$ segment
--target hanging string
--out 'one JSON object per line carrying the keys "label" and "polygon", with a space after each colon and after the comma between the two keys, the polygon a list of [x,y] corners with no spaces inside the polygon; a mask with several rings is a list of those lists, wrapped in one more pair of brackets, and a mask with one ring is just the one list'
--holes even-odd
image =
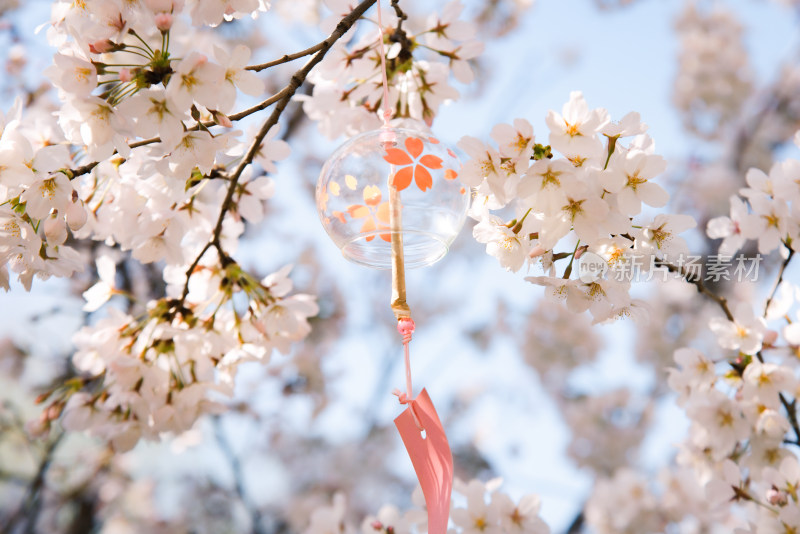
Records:
{"label": "hanging string", "polygon": [[387,74],[385,46],[384,45],[384,29],[382,21],[380,0],[377,0],[377,17],[380,34],[379,41],[379,48],[381,63],[381,67],[383,94],[383,105],[384,109],[383,116],[383,128],[389,128],[389,120],[392,114],[389,104],[389,96]]}
{"label": "hanging string", "polygon": [[[401,217],[401,206],[398,192],[392,181],[395,172],[393,164],[390,170],[389,191],[392,262],[392,297],[391,306],[398,321],[397,330],[402,336],[404,351],[404,360],[406,379],[406,392],[394,391],[400,403],[410,405],[414,421],[420,430],[424,430],[414,409],[409,346],[415,327],[406,299],[403,240]],[[382,142],[388,145],[393,144],[396,140],[396,136],[390,130],[389,121],[392,115],[389,99],[387,68],[380,0],[377,0],[377,15],[379,31],[379,51],[381,63],[381,70],[383,94],[383,126],[384,132],[381,137]]]}

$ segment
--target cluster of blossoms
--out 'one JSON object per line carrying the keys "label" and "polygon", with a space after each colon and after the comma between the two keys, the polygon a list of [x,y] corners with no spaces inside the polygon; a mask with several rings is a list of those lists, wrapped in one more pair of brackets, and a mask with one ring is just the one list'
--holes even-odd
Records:
{"label": "cluster of blossoms", "polygon": [[568,456],[579,466],[601,474],[608,474],[631,461],[635,451],[645,437],[652,417],[653,405],[634,395],[625,387],[604,393],[561,400],[564,418],[572,433],[572,439],[567,449]]}
{"label": "cluster of blossoms", "polygon": [[[146,263],[163,259],[181,265],[181,243],[205,242],[219,206],[221,183],[205,187],[211,172],[239,159],[243,150],[226,134],[212,135],[201,118],[210,118],[229,126],[230,122],[223,114],[233,107],[237,89],[256,95],[263,92],[263,82],[244,68],[251,52],[241,45],[229,53],[216,46],[217,65],[195,49],[198,40],[213,48],[214,38],[195,39],[197,32],[184,31],[183,1],[151,0],[144,2],[55,2],[49,40],[59,48],[47,73],[64,103],[57,115],[58,123],[45,119],[31,128],[21,128],[19,107],[6,118],[0,143],[2,157],[0,259],[0,285],[8,287],[7,263],[29,289],[32,277],[67,276],[83,268],[81,259],[66,243],[70,229],[77,238],[89,238],[116,243]],[[267,7],[255,0],[239,2],[191,3],[189,10],[195,23],[218,24],[224,16],[236,16]],[[266,191],[263,181],[253,180],[240,195],[263,199]],[[105,163],[89,175],[93,162],[79,173],[74,170],[81,154]],[[266,145],[262,153],[286,156],[283,146],[276,151]],[[181,27],[180,36],[170,40],[173,24]],[[108,160],[116,152],[122,157]],[[148,139],[135,144],[137,137]]]}
{"label": "cluster of blossoms", "polygon": [[[734,352],[712,359],[693,347],[680,349],[673,354],[677,367],[670,370],[669,384],[678,395],[678,402],[691,420],[689,435],[681,445],[676,467],[662,472],[656,485],[626,466],[599,480],[587,505],[587,522],[600,533],[663,531],[669,523],[676,532],[735,532],[739,534],[762,532],[792,532],[800,528],[800,504],[797,493],[800,471],[797,457],[787,445],[798,446],[798,434],[793,434],[794,400],[798,393],[796,351],[800,344],[791,331],[785,331],[786,345],[778,344],[776,333],[767,330],[763,319],[745,318],[749,307],[738,306],[735,321],[713,318],[710,325],[717,334],[719,346]],[[782,291],[779,313],[796,302],[797,286],[790,285]],[[775,355],[774,362],[766,360]]]}
{"label": "cluster of blossoms", "polygon": [[[452,525],[448,532],[468,534],[477,533],[502,534],[520,533],[539,534],[549,534],[550,529],[539,515],[540,501],[536,495],[526,495],[516,502],[508,495],[498,490],[502,481],[497,479],[484,483],[476,479],[466,483],[456,479],[453,490],[454,503],[450,514]],[[403,513],[394,506],[388,505],[382,507],[376,515],[366,517],[360,527],[361,534],[408,534],[427,531],[427,520],[422,493],[419,489],[412,496],[413,503],[419,507]],[[327,534],[333,532],[353,534],[360,530],[346,522],[346,500],[343,494],[336,494],[331,505],[318,508],[310,515],[310,524],[303,534]]]}
{"label": "cluster of blossoms", "polygon": [[[784,245],[794,251],[800,251],[800,184],[798,180],[800,173],[800,161],[791,158],[783,161],[775,162],[767,173],[755,168],[750,169],[745,176],[748,187],[740,189],[740,196],[730,196],[730,215],[718,217],[708,222],[707,235],[713,239],[723,239],[719,249],[719,255],[732,256],[741,249],[747,240],[757,240],[758,252],[766,255]],[[800,134],[794,138],[796,143],[800,147]]]}
{"label": "cluster of blossoms", "polygon": [[744,46],[741,26],[732,14],[716,6],[708,14],[698,10],[694,3],[688,3],[677,25],[681,43],[678,73],[675,80],[673,99],[677,108],[681,111],[685,126],[691,131],[702,136],[713,138],[725,131],[724,127],[739,116],[744,102],[753,91],[747,60],[748,56]]}
{"label": "cluster of blossoms", "polygon": [[[596,322],[623,316],[638,315],[644,311],[642,302],[630,298],[629,291],[634,267],[645,271],[688,256],[688,244],[677,234],[696,226],[691,216],[664,214],[648,217],[642,214],[643,206],[664,207],[670,195],[653,180],[666,169],[666,160],[655,153],[652,139],[643,134],[646,128],[636,113],[627,114],[619,123],[612,123],[605,109],[590,110],[580,92],[573,92],[560,115],[553,110],[548,114],[549,146],[536,143],[531,125],[525,120],[495,126],[492,133],[497,149],[471,137],[463,137],[458,146],[470,156],[459,176],[466,185],[476,188],[470,214],[477,222],[473,235],[507,270],[518,271],[527,264],[539,265],[546,275],[525,278],[530,282],[547,287],[549,296],[565,300],[569,309],[575,312],[590,311]],[[590,272],[582,268],[573,270],[573,262],[584,256],[600,261],[602,269]],[[498,214],[500,210],[513,210],[515,216],[509,222]],[[559,277],[556,273],[559,260],[569,260]],[[620,141],[627,137],[633,137],[627,147]],[[563,157],[554,157],[552,150],[560,152]]]}
{"label": "cluster of blossoms", "polygon": [[[800,288],[783,279],[760,316],[746,300],[734,305],[720,299],[727,317],[715,317],[706,323],[720,348],[731,353],[710,358],[694,347],[676,350],[668,383],[692,424],[674,468],[664,471],[655,485],[629,467],[648,427],[654,405],[631,399],[624,390],[562,400],[564,415],[574,434],[569,453],[579,464],[594,469],[600,476],[585,510],[587,524],[598,533],[674,530],[678,532],[793,532],[800,527],[800,503],[797,497],[798,459],[787,446],[800,446],[795,401],[800,391],[797,360],[800,332],[790,313],[800,299]],[[630,278],[613,275],[635,263],[645,270],[663,266],[696,283],[679,260],[688,256],[687,243],[676,235],[696,225],[691,217],[675,215],[642,216],[643,206],[665,207],[669,194],[653,181],[666,168],[635,113],[614,124],[604,109],[590,110],[580,93],[574,93],[560,114],[551,111],[547,118],[549,146],[536,143],[530,124],[523,120],[496,126],[491,133],[497,148],[466,136],[458,145],[470,156],[459,176],[465,184],[477,189],[470,215],[477,220],[473,235],[508,270],[517,271],[528,265],[539,265],[546,274],[525,279],[549,288],[547,296],[565,299],[570,312],[590,310],[595,322],[630,314],[643,306],[629,296]],[[785,269],[800,245],[799,161],[791,159],[773,164],[768,173],[753,168],[746,173],[747,187],[730,199],[731,215],[710,220],[707,231],[710,238],[723,239],[718,256],[731,258],[752,239],[762,255],[781,249]],[[604,268],[589,274],[580,268],[587,257]],[[766,321],[786,321],[773,331]],[[749,508],[747,515],[731,511],[735,507]],[[555,269],[560,260],[570,262],[562,269]],[[624,147],[621,139],[633,137]]]}
{"label": "cluster of blossoms", "polygon": [[[136,317],[114,311],[75,335],[74,368],[83,374],[48,393],[50,404],[38,426],[43,430],[62,412],[66,429],[91,431],[109,440],[119,451],[131,448],[142,437],[157,439],[161,433],[186,431],[200,415],[220,408],[211,396],[231,393],[237,364],[250,359],[265,360],[274,349],[287,353],[291,344],[305,337],[310,329],[307,318],[318,313],[313,297],[289,294],[292,285],[286,268],[260,281],[240,268],[232,258],[246,222],[258,222],[264,215],[264,203],[274,192],[273,180],[242,164],[248,147],[235,131],[210,132],[213,126],[231,127],[230,114],[239,91],[255,96],[263,94],[264,82],[246,68],[251,50],[243,45],[222,47],[220,37],[198,28],[266,10],[267,4],[259,0],[211,2],[168,0],[149,0],[140,2],[55,2],[48,37],[58,50],[47,73],[64,103],[54,120],[29,121],[29,127],[22,126],[20,105],[3,117],[0,141],[0,285],[9,289],[9,266],[28,289],[34,276],[67,276],[85,267],[78,240],[93,240],[129,253],[141,263],[162,262],[166,297],[148,302],[144,316]],[[125,292],[116,285],[115,262],[105,255],[96,261],[100,281],[86,293],[86,311],[96,311],[113,295]],[[279,128],[272,127],[253,156],[265,172],[275,172],[275,162],[288,156],[288,144],[275,138]]]}
{"label": "cluster of blossoms", "polygon": [[[273,349],[288,354],[292,343],[302,339],[311,331],[307,319],[317,314],[318,308],[312,296],[301,294],[289,295],[293,283],[287,278],[289,266],[259,281],[244,271],[235,263],[229,262],[224,268],[204,267],[195,277],[185,298],[168,298],[152,302],[144,317],[137,318],[112,310],[109,316],[79,331],[74,338],[77,349],[72,363],[82,375],[54,392],[54,399],[45,414],[64,412],[63,425],[68,430],[87,430],[111,442],[116,450],[129,450],[141,438],[158,439],[161,433],[179,433],[190,429],[200,415],[217,412],[223,407],[212,399],[216,394],[218,401],[232,394],[237,365],[246,361],[267,361]],[[223,307],[239,294],[247,295],[247,311],[239,312],[234,305]],[[99,293],[112,294],[112,287]],[[101,280],[98,285],[108,286],[109,282]]]}
{"label": "cluster of blossoms", "polygon": [[[664,532],[724,534],[734,532],[745,523],[740,518],[730,515],[723,501],[707,497],[707,493],[691,468],[664,469],[655,477],[648,477],[628,467],[624,467],[615,472],[613,476],[601,477],[596,483],[593,491],[586,504],[585,514],[587,523],[597,534],[635,534],[643,532]],[[727,493],[720,497],[728,497]]]}
{"label": "cluster of blossoms", "polygon": [[[797,359],[800,331],[790,315],[800,299],[800,287],[781,279],[760,314],[753,310],[753,304],[743,301],[732,305],[726,317],[713,317],[708,323],[723,353],[713,358],[691,347],[676,351],[675,358],[678,368],[671,371],[669,384],[678,394],[678,401],[693,423],[678,462],[694,468],[709,494],[721,502],[731,501],[754,508],[757,519],[742,527],[741,532],[790,532],[800,528],[800,506],[796,490],[800,475],[797,457],[787,446],[800,446],[800,437],[797,433],[796,399],[800,390]],[[731,197],[731,215],[710,220],[707,231],[711,238],[722,238],[720,254],[732,254],[746,245],[747,240],[756,240],[759,253],[768,254],[779,248],[787,266],[797,249],[800,230],[800,190],[796,181],[800,173],[800,161],[790,159],[774,164],[768,174],[753,168],[746,175],[747,187],[740,191],[742,197]]]}
{"label": "cluster of blossoms", "polygon": [[[311,95],[298,97],[304,101],[304,111],[312,119],[317,121],[321,132],[332,139],[343,134],[352,135],[379,127],[382,122],[378,111],[388,106],[383,100],[380,38],[384,43],[389,91],[389,105],[395,119],[408,118],[425,122],[430,125],[440,105],[448,99],[457,99],[459,92],[448,83],[451,73],[461,83],[470,83],[474,77],[469,61],[483,52],[483,44],[473,39],[477,29],[473,23],[459,19],[464,4],[456,0],[445,5],[441,14],[431,14],[425,22],[413,23],[405,19],[398,20],[396,13],[387,10],[383,15],[384,33],[376,27],[348,43],[338,43],[308,78],[315,85]],[[354,4],[346,0],[325,0],[336,15],[349,13]],[[409,26],[421,28],[414,34]]]}
{"label": "cluster of blossoms", "polygon": [[0,287],[9,290],[9,266],[26,289],[30,289],[34,275],[49,276],[68,276],[83,268],[81,258],[77,251],[66,244],[69,230],[78,231],[87,222],[87,212],[66,175],[58,171],[70,164],[70,153],[64,144],[56,144],[59,139],[47,127],[37,132],[38,123],[31,121],[24,127],[21,121],[21,103],[19,99],[5,117],[0,116]]}
{"label": "cluster of blossoms", "polygon": [[[659,530],[671,522],[682,532],[703,527],[712,532],[793,532],[800,529],[800,501],[796,490],[800,481],[800,467],[796,453],[789,447],[800,446],[795,402],[800,390],[798,355],[800,348],[800,331],[794,318],[800,299],[800,286],[781,278],[761,312],[756,312],[750,302],[743,300],[723,305],[726,317],[712,317],[706,324],[715,337],[717,347],[708,351],[689,348],[676,349],[668,383],[691,423],[688,435],[680,447],[676,469],[664,473],[660,490],[625,467],[606,480],[599,481],[587,506],[587,520],[599,532],[634,532],[643,529]],[[741,197],[731,197],[731,215],[710,220],[707,231],[710,237],[723,239],[719,253],[732,256],[752,239],[762,255],[781,249],[785,269],[796,251],[798,236],[797,198],[800,162],[790,159],[775,163],[768,174],[753,168],[745,175],[748,187],[741,189]]]}

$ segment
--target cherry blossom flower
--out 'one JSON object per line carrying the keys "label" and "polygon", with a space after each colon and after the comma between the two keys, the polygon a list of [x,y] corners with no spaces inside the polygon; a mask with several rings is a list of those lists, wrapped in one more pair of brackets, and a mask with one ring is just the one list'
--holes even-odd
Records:
{"label": "cherry blossom flower", "polygon": [[781,241],[785,239],[790,231],[790,216],[788,204],[783,199],[772,199],[762,195],[750,196],[749,201],[753,214],[743,222],[742,229],[743,234],[749,239],[758,239],[758,251],[763,254],[767,254],[780,246]]}
{"label": "cherry blossom flower", "polygon": [[458,143],[458,147],[462,150],[467,153],[470,159],[465,162],[459,175],[462,182],[471,187],[477,187],[487,178],[493,174],[498,174],[501,169],[500,155],[497,151],[486,146],[479,140],[473,137],[465,136]]}
{"label": "cherry blossom flower", "polygon": [[562,159],[555,160],[543,159],[532,164],[523,177],[518,187],[518,195],[522,198],[528,200],[537,211],[553,213],[557,206],[562,205],[565,199],[563,186],[576,179],[576,171],[573,165]]}
{"label": "cherry blossom flower", "polygon": [[715,365],[698,350],[690,348],[682,348],[675,351],[674,358],[680,369],[670,368],[669,372],[668,385],[679,394],[678,404],[684,404],[690,396],[709,391],[716,381]]}
{"label": "cherry blossom flower", "polygon": [[515,232],[497,217],[488,216],[474,226],[473,235],[479,243],[485,243],[487,253],[498,258],[500,265],[510,271],[515,272],[522,268],[526,262],[531,248],[531,243],[525,233]]}
{"label": "cherry blossom flower", "polygon": [[164,90],[148,89],[139,92],[132,97],[122,102],[119,107],[120,111],[130,118],[134,119],[133,130],[139,137],[148,138],[159,136],[166,150],[170,150],[179,144],[184,133],[184,125],[182,121],[190,119],[185,109],[174,103]]}
{"label": "cherry blossom flower", "polygon": [[719,250],[720,255],[732,257],[743,245],[746,239],[742,231],[742,224],[749,215],[746,204],[737,196],[731,196],[730,201],[730,217],[722,216],[711,219],[708,223],[707,230],[708,237],[715,239],[724,239],[720,245]]}
{"label": "cherry blossom flower", "polygon": [[219,101],[225,74],[223,68],[209,61],[207,57],[197,52],[192,52],[174,66],[175,71],[171,76],[166,91],[167,96],[177,105],[177,112],[186,112],[195,102],[210,109],[215,109]]}
{"label": "cherry blossom flower", "polygon": [[202,25],[216,26],[224,20],[238,19],[246,15],[256,16],[258,12],[266,12],[269,7],[269,3],[264,0],[215,0],[211,1],[195,0],[189,0],[190,10],[193,24]]}
{"label": "cherry blossom flower", "polygon": [[735,320],[731,321],[718,317],[712,318],[709,322],[709,327],[717,336],[717,340],[721,347],[733,350],[738,350],[746,354],[754,354],[761,350],[762,342],[766,329],[766,325],[763,318],[755,316],[752,307],[745,303],[741,303],[736,306],[734,313]]}
{"label": "cherry blossom flower", "polygon": [[553,148],[568,156],[579,154],[595,154],[603,149],[596,135],[610,120],[607,111],[599,109],[590,111],[581,91],[575,91],[570,94],[570,100],[564,105],[561,115],[552,110],[547,115],[546,122],[551,131],[549,141]]}
{"label": "cherry blossom flower", "polygon": [[604,188],[615,195],[618,207],[623,214],[630,216],[640,214],[642,203],[655,207],[664,207],[669,197],[668,193],[659,185],[649,181],[666,170],[666,161],[663,157],[636,151],[615,151],[610,160],[608,169],[601,174],[601,182]]}
{"label": "cherry blossom flower", "polygon": [[490,134],[497,144],[501,156],[517,159],[529,159],[533,151],[533,147],[535,138],[531,124],[526,119],[515,119],[513,125],[500,123],[493,127]]}
{"label": "cherry blossom flower", "polygon": [[[743,382],[742,395],[744,399],[752,399],[764,406],[776,409],[780,408],[779,392],[793,392],[797,383],[794,373],[789,368],[770,363],[763,363],[755,359],[746,368],[743,375]],[[780,437],[785,433],[781,432]]]}
{"label": "cherry blossom flower", "polygon": [[82,97],[88,97],[97,86],[98,81],[96,68],[91,62],[79,57],[58,53],[53,58],[54,64],[45,70],[45,74],[49,76],[56,87],[60,89],[62,93]]}
{"label": "cherry blossom flower", "polygon": [[215,57],[224,70],[224,77],[219,89],[220,92],[217,107],[220,111],[227,112],[232,109],[235,101],[237,88],[246,94],[254,96],[258,96],[262,94],[265,88],[264,83],[254,72],[246,70],[252,51],[244,45],[237,45],[230,54],[220,47],[215,47]]}
{"label": "cherry blossom flower", "polygon": [[656,216],[651,223],[634,233],[636,238],[635,245],[635,250],[646,256],[655,255],[670,260],[675,260],[687,257],[689,252],[688,246],[683,238],[676,237],[681,233],[696,226],[696,222],[690,215],[680,215],[662,214]]}
{"label": "cherry blossom flower", "polygon": [[96,262],[98,275],[100,279],[98,282],[84,292],[83,296],[86,301],[83,310],[89,312],[96,311],[111,298],[115,291],[115,286],[116,264],[109,256],[104,255],[97,258]]}
{"label": "cherry blossom flower", "polygon": [[579,239],[585,242],[593,242],[600,237],[601,229],[600,225],[608,214],[609,208],[605,201],[580,182],[571,182],[562,188],[563,198],[552,206],[554,212],[551,216],[544,219],[540,233],[541,244],[546,248],[551,248],[573,228]]}
{"label": "cherry blossom flower", "polygon": [[745,417],[739,404],[717,390],[712,390],[704,395],[690,398],[686,408],[687,415],[699,425],[696,437],[702,445],[710,448],[713,458],[721,459],[728,455],[738,441],[746,438],[750,432],[750,423]]}

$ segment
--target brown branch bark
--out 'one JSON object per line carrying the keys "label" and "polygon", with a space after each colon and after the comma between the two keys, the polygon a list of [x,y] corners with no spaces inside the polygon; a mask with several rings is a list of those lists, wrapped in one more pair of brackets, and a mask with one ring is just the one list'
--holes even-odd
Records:
{"label": "brown branch bark", "polygon": [[302,51],[292,54],[285,55],[278,59],[264,63],[245,67],[245,69],[257,72],[307,56],[319,51],[324,46],[324,41]]}
{"label": "brown branch bark", "polygon": [[770,305],[774,298],[778,288],[782,282],[785,271],[793,257],[794,253],[793,249],[789,248],[788,255],[782,263],[780,267],[778,276],[767,300],[765,304],[763,315],[766,317],[766,315]]}
{"label": "brown branch bark", "polygon": [[721,308],[729,321],[734,321],[734,318],[727,303],[727,299],[725,297],[717,295],[706,287],[701,278],[688,271],[684,266],[678,266],[667,263],[662,263],[667,267],[669,271],[679,274],[686,281],[695,285],[698,292],[703,294],[717,303]]}
{"label": "brown branch bark", "polygon": [[65,434],[60,434],[48,443],[36,473],[26,489],[22,505],[15,513],[8,517],[7,521],[0,528],[0,533],[4,534],[19,530],[15,529],[18,521],[24,521],[24,530],[21,531],[27,534],[32,534],[35,530],[41,504],[41,494],[44,488],[46,482],[45,477],[54,457],[54,453]]}

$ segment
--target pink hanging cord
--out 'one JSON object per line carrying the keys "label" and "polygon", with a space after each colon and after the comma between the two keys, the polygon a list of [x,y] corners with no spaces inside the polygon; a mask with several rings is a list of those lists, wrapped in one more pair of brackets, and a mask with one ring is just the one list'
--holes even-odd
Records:
{"label": "pink hanging cord", "polygon": [[412,335],[415,329],[415,322],[409,317],[403,317],[398,320],[397,330],[403,336],[404,356],[406,379],[406,392],[404,393],[396,389],[392,392],[399,397],[398,399],[401,404],[409,404],[416,425],[421,432],[424,429],[415,411],[412,385],[410,362],[410,353],[409,344],[412,338]]}
{"label": "pink hanging cord", "polygon": [[[398,321],[397,330],[403,337],[405,371],[406,377],[406,392],[404,393],[396,389],[393,393],[398,396],[399,403],[410,405],[414,421],[420,431],[424,430],[415,411],[411,375],[409,344],[415,329],[415,322],[409,317],[400,317]],[[380,35],[379,40],[379,50],[381,62],[381,68],[383,95],[383,125],[384,133],[381,137],[381,141],[387,143],[393,143],[395,139],[394,133],[389,130],[389,123],[392,113],[389,103],[388,78],[386,64],[386,55],[384,41],[384,28],[382,22],[380,0],[377,0],[377,16]]]}
{"label": "pink hanging cord", "polygon": [[410,364],[410,357],[409,344],[412,338],[412,335],[415,329],[415,324],[412,318],[402,318],[398,321],[397,330],[403,337],[404,354],[406,377],[406,395],[409,400],[413,398]]}
{"label": "pink hanging cord", "polygon": [[381,63],[381,67],[383,94],[383,104],[384,110],[383,114],[384,128],[388,128],[392,112],[389,103],[389,97],[387,73],[384,40],[384,30],[382,22],[380,0],[377,0],[377,13],[378,25],[380,33],[379,42],[379,47]]}

